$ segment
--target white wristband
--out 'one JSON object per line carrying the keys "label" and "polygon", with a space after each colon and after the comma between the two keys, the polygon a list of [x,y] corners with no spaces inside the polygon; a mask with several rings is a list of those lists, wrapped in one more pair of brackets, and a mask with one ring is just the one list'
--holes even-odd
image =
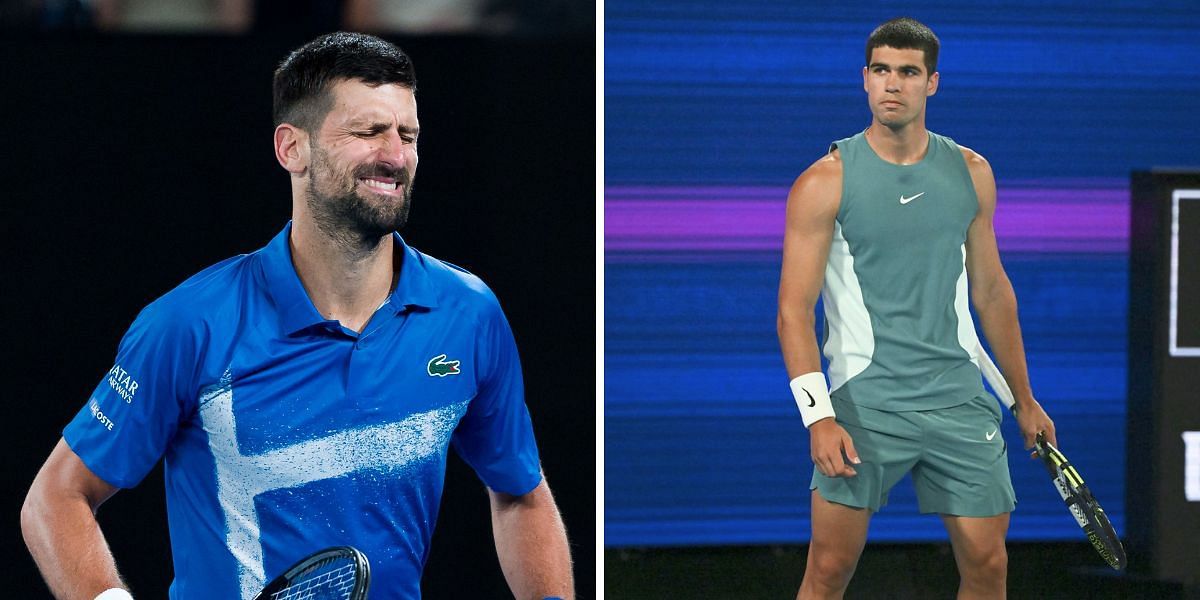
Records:
{"label": "white wristband", "polygon": [[798,376],[789,383],[806,428],[816,421],[835,415],[830,399],[828,388],[824,375],[819,371]]}
{"label": "white wristband", "polygon": [[127,590],[119,588],[112,588],[103,592],[96,597],[95,600],[134,600]]}

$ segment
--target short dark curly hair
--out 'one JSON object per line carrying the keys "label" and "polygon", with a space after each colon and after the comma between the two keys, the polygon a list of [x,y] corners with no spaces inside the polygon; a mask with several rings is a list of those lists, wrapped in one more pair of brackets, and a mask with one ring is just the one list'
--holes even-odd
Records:
{"label": "short dark curly hair", "polygon": [[886,46],[898,49],[915,49],[924,51],[924,62],[929,75],[933,74],[936,70],[940,45],[940,41],[930,28],[916,20],[908,17],[900,17],[886,22],[877,27],[869,36],[866,46],[866,65],[870,66],[872,51],[877,47]]}
{"label": "short dark curly hair", "polygon": [[333,106],[331,86],[339,80],[358,79],[370,85],[397,84],[416,92],[415,71],[410,57],[396,45],[374,36],[359,33],[337,32],[319,37],[290,53],[280,64],[273,76],[273,125],[289,123],[307,131],[317,129]]}

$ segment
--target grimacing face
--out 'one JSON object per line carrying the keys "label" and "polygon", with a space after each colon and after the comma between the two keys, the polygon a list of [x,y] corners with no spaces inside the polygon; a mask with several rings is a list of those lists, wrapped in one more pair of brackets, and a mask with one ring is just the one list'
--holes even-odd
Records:
{"label": "grimacing face", "polygon": [[919,119],[923,121],[926,99],[936,93],[939,77],[938,73],[929,74],[924,63],[924,51],[915,49],[898,49],[887,46],[880,46],[872,50],[871,63],[863,68],[864,89],[868,95],[869,106],[875,120],[892,129],[899,130]]}
{"label": "grimacing face", "polygon": [[403,228],[409,212],[417,162],[417,138],[419,131],[416,102],[412,90],[396,84],[368,85],[359,80],[341,80],[331,87],[334,103],[319,129],[308,138],[311,150],[308,178],[308,206],[319,228],[329,235],[358,237],[362,239],[378,238]]}

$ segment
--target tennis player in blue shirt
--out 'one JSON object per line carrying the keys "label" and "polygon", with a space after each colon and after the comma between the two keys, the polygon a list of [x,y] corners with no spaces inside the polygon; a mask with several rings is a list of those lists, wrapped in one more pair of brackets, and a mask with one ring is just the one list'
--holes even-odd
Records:
{"label": "tennis player in blue shirt", "polygon": [[497,548],[502,568],[516,598],[573,597],[573,585],[566,533],[539,465],[513,335],[494,295],[476,276],[410,248],[396,232],[406,221],[417,163],[418,125],[414,70],[402,50],[370,35],[339,33],[318,38],[287,57],[274,75],[274,154],[292,180],[292,221],[261,250],[226,260],[201,272],[143,309],[122,339],[114,365],[73,420],[31,486],[21,515],[24,538],[52,592],[60,599],[129,599],[93,512],[119,489],[135,486],[163,458],[175,579],[170,589],[171,599],[253,598],[265,582],[313,550],[347,544],[361,549],[372,562],[371,598],[419,599],[419,584],[439,506],[448,448],[453,445],[489,488]]}

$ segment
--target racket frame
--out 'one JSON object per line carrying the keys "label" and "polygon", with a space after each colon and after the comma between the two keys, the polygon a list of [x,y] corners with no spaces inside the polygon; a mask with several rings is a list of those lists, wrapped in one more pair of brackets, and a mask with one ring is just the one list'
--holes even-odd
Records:
{"label": "racket frame", "polygon": [[[1035,443],[1036,453],[1042,460],[1058,492],[1098,553],[1111,567],[1119,571],[1124,569],[1127,563],[1127,557],[1119,537],[1107,516],[1077,471],[1060,451],[1044,439],[1044,434],[1039,433]],[[1015,415],[1015,398],[1000,371],[981,344],[977,344],[975,355],[982,374],[1002,403]]]}
{"label": "racket frame", "polygon": [[1127,566],[1127,557],[1120,539],[1103,509],[1090,491],[1082,477],[1065,456],[1039,433],[1035,443],[1035,450],[1042,461],[1053,482],[1076,521],[1084,531],[1089,541],[1104,560],[1114,569],[1120,571]]}
{"label": "racket frame", "polygon": [[255,596],[255,600],[272,600],[275,595],[297,583],[295,580],[323,562],[340,558],[349,559],[354,571],[354,584],[349,596],[349,600],[366,600],[370,582],[370,566],[367,557],[359,550],[351,546],[339,546],[322,549],[298,561],[266,585],[260,593]]}

